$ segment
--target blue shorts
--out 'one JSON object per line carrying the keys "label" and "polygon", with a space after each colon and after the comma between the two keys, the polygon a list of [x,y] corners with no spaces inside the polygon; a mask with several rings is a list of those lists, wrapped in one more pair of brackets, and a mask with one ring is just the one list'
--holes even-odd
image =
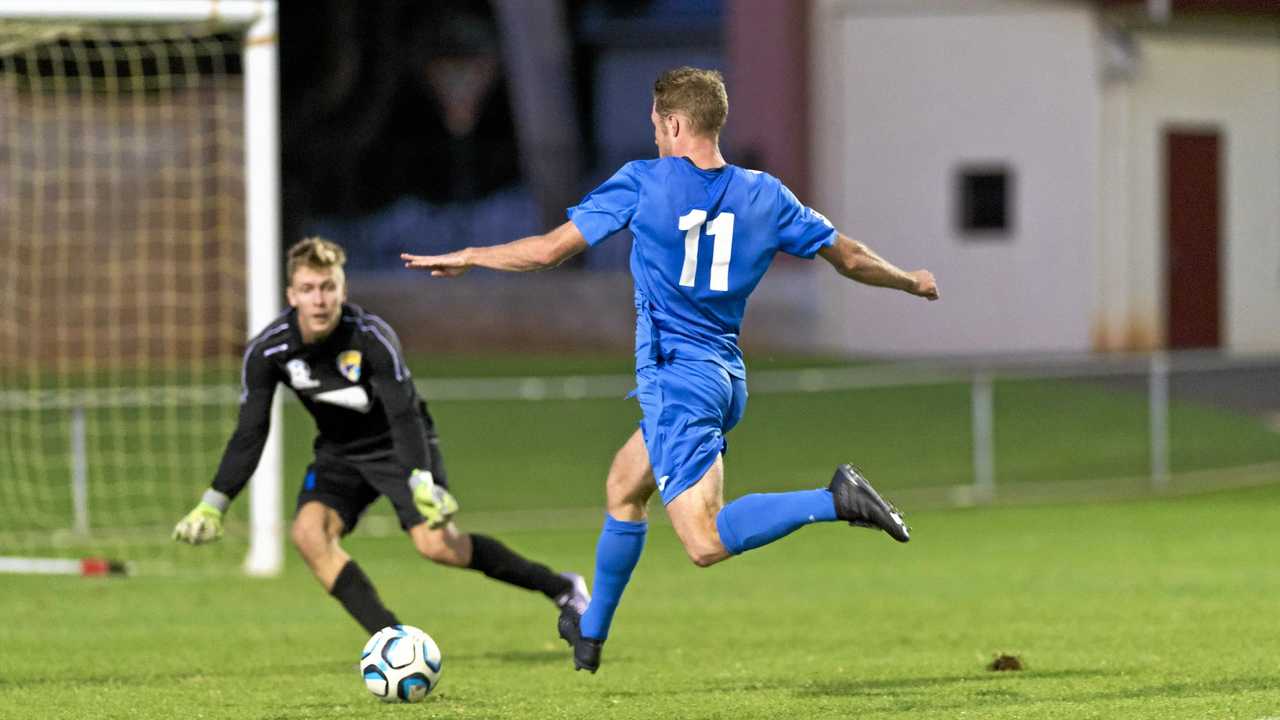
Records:
{"label": "blue shorts", "polygon": [[744,413],[748,395],[745,381],[732,376],[718,364],[708,361],[684,361],[644,367],[637,370],[637,388],[635,393],[644,414],[640,424],[656,482],[664,504],[668,504],[703,477],[726,446],[724,435],[740,421]]}

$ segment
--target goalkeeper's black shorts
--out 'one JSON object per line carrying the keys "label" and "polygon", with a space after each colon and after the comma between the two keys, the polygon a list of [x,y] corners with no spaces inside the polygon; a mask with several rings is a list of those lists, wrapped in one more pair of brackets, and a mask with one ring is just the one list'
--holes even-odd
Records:
{"label": "goalkeeper's black shorts", "polygon": [[[308,502],[317,501],[337,512],[344,523],[343,536],[354,529],[364,511],[380,496],[386,496],[390,500],[402,528],[406,530],[426,520],[415,506],[406,473],[392,451],[356,456],[341,456],[324,453],[318,453],[313,463],[308,466],[297,500],[296,510]],[[436,437],[431,437],[428,444],[430,450],[432,473],[436,484],[448,488],[447,475]]]}

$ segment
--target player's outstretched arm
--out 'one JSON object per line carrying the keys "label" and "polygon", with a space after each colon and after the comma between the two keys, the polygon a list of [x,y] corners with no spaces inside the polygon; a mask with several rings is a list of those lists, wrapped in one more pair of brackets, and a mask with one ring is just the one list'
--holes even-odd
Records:
{"label": "player's outstretched arm", "polygon": [[474,267],[513,272],[528,272],[552,268],[586,249],[588,245],[583,235],[572,222],[567,222],[546,234],[527,237],[499,245],[482,247],[471,247],[443,255],[431,256],[401,253],[406,268],[430,271],[434,277],[458,277]]}
{"label": "player's outstretched arm", "polygon": [[928,270],[904,271],[879,256],[867,246],[842,234],[838,234],[836,243],[820,248],[819,254],[844,276],[864,284],[901,290],[932,301],[940,297],[935,279]]}

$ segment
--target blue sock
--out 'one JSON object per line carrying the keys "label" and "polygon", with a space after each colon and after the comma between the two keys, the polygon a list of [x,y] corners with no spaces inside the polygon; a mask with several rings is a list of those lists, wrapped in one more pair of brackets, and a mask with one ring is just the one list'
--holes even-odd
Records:
{"label": "blue sock", "polygon": [[644,546],[647,529],[647,521],[630,522],[617,520],[606,514],[604,525],[598,542],[591,602],[580,623],[581,632],[584,637],[605,641],[614,615],[633,570],[637,564]]}
{"label": "blue sock", "polygon": [[723,507],[717,516],[716,523],[723,545],[733,555],[771,543],[810,523],[835,521],[836,515],[832,494],[827,488],[784,493],[747,495],[737,499]]}

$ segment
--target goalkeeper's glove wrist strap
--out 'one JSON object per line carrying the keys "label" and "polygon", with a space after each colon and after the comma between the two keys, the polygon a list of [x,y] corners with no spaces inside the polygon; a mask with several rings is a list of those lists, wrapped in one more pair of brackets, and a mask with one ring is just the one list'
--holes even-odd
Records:
{"label": "goalkeeper's glove wrist strap", "polygon": [[434,485],[434,481],[433,474],[426,470],[416,469],[410,474],[409,481],[410,489],[414,489],[423,484]]}
{"label": "goalkeeper's glove wrist strap", "polygon": [[217,510],[221,513],[226,511],[232,499],[225,494],[213,488],[210,488],[202,495],[201,502]]}

